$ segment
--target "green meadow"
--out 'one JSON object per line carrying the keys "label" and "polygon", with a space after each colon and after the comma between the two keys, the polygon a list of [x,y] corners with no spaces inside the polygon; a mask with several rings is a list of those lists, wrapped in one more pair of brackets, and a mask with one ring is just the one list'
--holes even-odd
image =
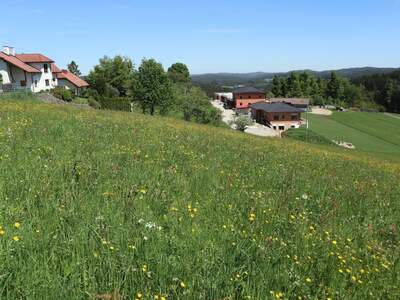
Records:
{"label": "green meadow", "polygon": [[387,156],[400,157],[400,118],[393,117],[382,113],[350,112],[334,112],[332,116],[322,116],[309,114],[310,126],[311,130],[331,140],[336,140],[350,142],[355,145],[358,150],[367,152],[382,157]]}
{"label": "green meadow", "polygon": [[[399,235],[400,205],[400,164],[387,162],[367,153],[347,151],[337,147],[307,144],[298,141],[260,138],[225,129],[188,123],[170,118],[144,116],[140,114],[77,109],[69,106],[53,106],[30,101],[1,99],[0,107],[0,299],[324,299],[400,299]],[[385,124],[365,132],[362,117],[348,124],[335,114],[332,122],[354,130],[347,136],[335,136],[335,130],[326,125],[319,130],[339,139],[349,140],[365,151],[379,151],[379,144],[389,153],[398,153],[400,147],[398,121],[394,118],[375,117],[376,124]],[[349,139],[361,133],[375,138],[374,143]],[[312,116],[312,127],[316,132],[318,117]]]}

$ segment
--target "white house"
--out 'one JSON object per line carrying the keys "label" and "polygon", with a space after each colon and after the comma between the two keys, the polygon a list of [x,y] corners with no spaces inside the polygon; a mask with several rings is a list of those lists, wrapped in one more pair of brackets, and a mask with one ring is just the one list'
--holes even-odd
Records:
{"label": "white house", "polygon": [[5,46],[0,53],[0,71],[2,82],[0,85],[0,90],[29,90],[34,93],[42,91],[47,91],[59,86],[73,90],[75,94],[79,94],[81,89],[87,87],[88,85],[84,80],[65,70],[60,70],[55,64],[53,60],[41,54],[16,54],[16,53],[13,47]]}

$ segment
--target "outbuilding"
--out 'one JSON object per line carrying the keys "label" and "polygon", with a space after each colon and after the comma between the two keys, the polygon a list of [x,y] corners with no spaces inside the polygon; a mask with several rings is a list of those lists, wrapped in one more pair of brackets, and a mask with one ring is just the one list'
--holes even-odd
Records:
{"label": "outbuilding", "polygon": [[301,114],[305,110],[298,108],[294,107],[285,103],[274,103],[260,102],[251,105],[251,112],[252,118],[256,120],[257,123],[268,126],[274,129],[283,131],[292,128],[299,128],[302,123]]}

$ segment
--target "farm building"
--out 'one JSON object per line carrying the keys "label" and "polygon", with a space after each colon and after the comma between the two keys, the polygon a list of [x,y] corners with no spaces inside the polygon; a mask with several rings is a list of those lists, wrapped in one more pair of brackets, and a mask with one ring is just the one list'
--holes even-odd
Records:
{"label": "farm building", "polygon": [[263,92],[255,88],[251,87],[240,87],[242,88],[238,88],[233,91],[233,107],[237,109],[237,110],[244,109],[244,110],[249,109],[250,105],[259,102],[265,102],[266,100],[266,94]]}
{"label": "farm building", "polygon": [[276,103],[260,102],[251,105],[251,112],[252,118],[256,120],[257,123],[268,126],[276,130],[286,130],[290,128],[299,128],[301,124],[301,114],[304,110],[285,103]]}
{"label": "farm building", "polygon": [[[59,86],[67,88],[72,82],[72,86],[77,87],[80,89],[89,85],[80,78],[65,70],[59,70],[54,61],[46,56],[38,53],[32,54],[16,54],[14,47],[4,46],[2,51],[0,51],[0,72],[1,78],[0,87],[0,91],[4,91],[27,90],[35,93],[43,91],[48,91]],[[73,89],[76,93],[76,88]]]}
{"label": "farm building", "polygon": [[298,108],[307,109],[310,104],[310,99],[308,98],[271,98],[266,100],[272,103],[285,103]]}
{"label": "farm building", "polygon": [[222,102],[232,101],[233,97],[233,93],[214,93],[214,100],[218,100]]}

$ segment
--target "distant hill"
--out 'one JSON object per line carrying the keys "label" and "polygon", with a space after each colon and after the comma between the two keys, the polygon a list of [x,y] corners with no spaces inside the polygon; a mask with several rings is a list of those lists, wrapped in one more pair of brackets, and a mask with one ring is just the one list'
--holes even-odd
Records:
{"label": "distant hill", "polygon": [[192,75],[192,81],[197,84],[206,85],[206,84],[225,85],[251,84],[257,86],[262,86],[267,84],[275,75],[282,76],[286,76],[293,72],[308,72],[322,78],[328,78],[333,70],[338,73],[338,75],[352,79],[363,76],[380,73],[384,74],[399,70],[399,68],[386,68],[364,67],[358,68],[348,68],[344,69],[320,71],[306,70],[296,70],[288,72],[263,72],[241,73],[213,73],[196,75]]}

